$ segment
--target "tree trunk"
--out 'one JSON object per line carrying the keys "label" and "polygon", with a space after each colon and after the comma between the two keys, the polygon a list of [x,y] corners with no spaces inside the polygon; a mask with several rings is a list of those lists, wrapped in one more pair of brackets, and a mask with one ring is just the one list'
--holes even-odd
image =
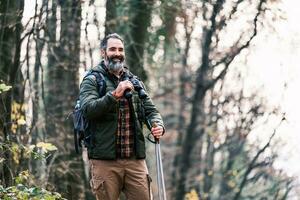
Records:
{"label": "tree trunk", "polygon": [[207,31],[203,31],[203,35],[202,56],[202,61],[200,66],[197,71],[197,76],[195,86],[195,91],[194,95],[192,99],[192,108],[190,120],[186,133],[185,138],[183,139],[181,155],[180,154],[181,160],[179,167],[180,172],[177,187],[176,199],[179,200],[183,199],[185,193],[185,189],[186,173],[190,168],[190,154],[198,139],[202,138],[203,131],[198,132],[196,128],[198,123],[197,123],[199,116],[201,116],[202,109],[201,106],[203,102],[206,92],[214,85],[210,85],[209,76],[208,72],[210,65],[210,60],[209,56],[211,49],[212,38],[214,33],[216,29],[216,17],[222,6],[225,0],[218,0],[214,5],[212,15],[210,19],[211,23],[211,27]]}
{"label": "tree trunk", "polygon": [[[21,40],[22,26],[21,21],[23,13],[24,5],[24,1],[7,1],[3,0],[0,4],[0,18],[1,22],[0,37],[0,79],[1,77],[0,83],[2,81],[6,84],[12,86],[12,89],[10,91],[0,94],[1,99],[0,108],[0,140],[5,143],[10,144],[10,142],[15,140],[16,135],[11,135],[11,108],[13,102],[23,103],[23,93],[22,76],[20,68],[20,54]],[[0,171],[2,182],[6,187],[12,184],[12,177],[15,172],[10,153],[4,149],[2,152],[6,152],[4,156],[5,160],[1,166],[2,170]]]}
{"label": "tree trunk", "polygon": [[144,55],[145,45],[148,40],[148,33],[147,28],[149,27],[151,20],[151,14],[154,2],[154,0],[130,0],[130,4],[129,13],[133,15],[131,20],[129,30],[130,28],[129,34],[126,39],[125,44],[127,48],[127,63],[131,71],[138,76],[139,76],[144,82],[147,78],[146,72],[143,65],[144,61]]}
{"label": "tree trunk", "polygon": [[214,168],[214,164],[215,150],[213,144],[212,140],[211,142],[211,138],[208,134],[207,137],[207,148],[204,163],[204,182],[203,189],[204,195],[203,199],[208,200],[212,199],[211,198],[212,191],[211,191],[213,184]]}
{"label": "tree trunk", "polygon": [[[179,157],[183,138],[186,127],[186,120],[185,114],[187,111],[186,107],[187,101],[187,92],[186,87],[190,80],[190,78],[188,74],[188,62],[187,62],[189,54],[191,41],[191,35],[193,31],[194,27],[194,23],[192,26],[187,25],[190,23],[189,18],[188,16],[184,14],[183,21],[184,19],[185,37],[186,41],[185,42],[184,53],[182,56],[182,65],[179,76],[180,85],[179,88],[179,98],[180,98],[179,102],[178,123],[179,121],[177,128],[178,132],[178,136],[176,140],[176,148],[177,152],[176,152],[173,164],[174,168],[174,172],[172,178],[172,185],[176,185],[179,175],[179,170],[178,168],[180,160]],[[175,191],[173,195],[171,196],[175,197]]]}
{"label": "tree trunk", "polygon": [[196,126],[197,128],[198,123],[197,122],[198,117],[195,117],[200,115],[202,115],[198,113],[201,113],[199,102],[204,98],[206,91],[203,87],[200,86],[198,91],[196,92],[192,105],[191,121],[187,129],[186,134],[183,140],[180,157],[179,158],[180,160],[178,168],[179,168],[179,179],[177,183],[176,198],[177,200],[181,200],[184,196],[186,191],[185,190],[185,184],[187,177],[187,173],[191,166],[191,162],[190,157],[192,151],[198,139],[201,138],[202,134],[203,134],[203,130],[202,130],[198,132]]}
{"label": "tree trunk", "polygon": [[164,34],[165,41],[164,46],[164,61],[166,62],[170,62],[169,65],[173,64],[174,62],[174,57],[176,54],[175,42],[176,26],[177,25],[176,18],[181,8],[181,4],[179,0],[169,1],[163,0],[162,3],[163,14]]}
{"label": "tree trunk", "polygon": [[[41,34],[38,26],[36,29],[36,37],[34,37],[35,41],[35,58],[33,78],[32,84],[33,86],[33,90],[32,113],[32,118],[30,134],[31,138],[31,144],[35,145],[36,144],[41,141],[44,141],[45,135],[45,130],[44,124],[39,122],[46,121],[41,114],[43,111],[40,106],[43,93],[43,89],[44,85],[42,75],[43,77],[42,62],[42,54],[45,44],[45,36]],[[32,159],[29,168],[31,173],[37,177],[40,182],[42,187],[45,187],[47,183],[47,178],[46,161],[43,159]],[[48,1],[43,0],[39,13],[36,12],[36,17],[38,21],[34,24],[42,24],[43,20],[42,17],[44,12],[47,12],[48,8]],[[25,52],[28,54],[30,52]],[[37,10],[37,4],[36,7]]]}
{"label": "tree trunk", "polygon": [[[85,199],[84,188],[89,188],[82,177],[84,177],[83,162],[81,156],[76,155],[74,150],[73,131],[71,120],[66,120],[68,115],[73,110],[74,104],[78,96],[79,90],[78,85],[79,81],[80,49],[81,17],[81,4],[79,0],[68,0],[66,1],[60,1],[58,6],[54,0],[52,3],[52,14],[48,21],[49,37],[50,43],[48,60],[47,81],[48,92],[47,96],[46,109],[48,119],[47,132],[50,141],[58,147],[60,152],[55,161],[55,167],[51,168],[50,179],[52,183],[61,183],[57,185],[59,191],[68,199]],[[58,13],[60,16],[60,27],[56,26],[59,19],[55,19]],[[57,31],[60,28],[60,36],[56,45]]]}
{"label": "tree trunk", "polygon": [[117,31],[116,29],[117,25],[117,0],[107,0],[106,3],[106,11],[105,28],[105,36],[111,33],[113,33]]}

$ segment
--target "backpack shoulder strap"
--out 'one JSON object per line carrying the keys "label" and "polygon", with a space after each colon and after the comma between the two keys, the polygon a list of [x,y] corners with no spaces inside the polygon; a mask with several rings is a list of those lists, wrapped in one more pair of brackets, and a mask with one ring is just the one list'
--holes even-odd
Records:
{"label": "backpack shoulder strap", "polygon": [[104,96],[106,92],[106,83],[104,75],[100,72],[98,71],[92,70],[88,73],[93,75],[97,78],[96,79],[97,84],[100,97]]}

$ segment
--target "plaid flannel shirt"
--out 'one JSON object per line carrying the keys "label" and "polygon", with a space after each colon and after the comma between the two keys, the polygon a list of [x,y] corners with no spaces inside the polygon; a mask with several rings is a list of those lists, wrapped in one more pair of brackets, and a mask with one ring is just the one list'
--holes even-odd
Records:
{"label": "plaid flannel shirt", "polygon": [[132,123],[130,115],[130,111],[129,102],[126,98],[122,97],[119,101],[119,114],[118,119],[117,140],[117,157],[120,158],[129,158],[133,156],[134,154],[134,139]]}

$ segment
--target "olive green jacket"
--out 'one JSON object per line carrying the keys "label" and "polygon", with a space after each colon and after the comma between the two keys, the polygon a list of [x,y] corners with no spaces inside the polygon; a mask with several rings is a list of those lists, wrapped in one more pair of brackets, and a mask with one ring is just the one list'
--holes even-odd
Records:
{"label": "olive green jacket", "polygon": [[[84,115],[89,121],[89,126],[88,131],[90,136],[90,143],[88,146],[88,155],[90,159],[116,159],[116,136],[118,124],[118,118],[119,106],[118,102],[112,94],[111,92],[117,87],[117,82],[116,78],[108,73],[103,63],[92,69],[100,72],[104,75],[106,84],[106,94],[100,98],[96,78],[93,74],[85,77],[80,86],[80,99]],[[146,157],[145,150],[145,138],[143,132],[143,125],[145,122],[149,129],[151,124],[156,123],[161,126],[164,127],[161,116],[149,96],[142,100],[138,97],[137,91],[134,91],[130,103],[132,103],[133,109],[131,116],[134,122],[134,150],[136,159],[141,159]]]}

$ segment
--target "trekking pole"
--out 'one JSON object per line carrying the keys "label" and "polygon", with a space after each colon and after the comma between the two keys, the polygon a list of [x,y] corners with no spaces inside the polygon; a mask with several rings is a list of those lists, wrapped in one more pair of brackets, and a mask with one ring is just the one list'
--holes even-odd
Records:
{"label": "trekking pole", "polygon": [[[163,168],[161,154],[159,138],[155,138],[155,148],[156,162],[157,178],[158,190],[159,200],[166,200],[166,195],[164,179]],[[155,123],[153,123],[153,127],[157,127],[157,124]]]}

